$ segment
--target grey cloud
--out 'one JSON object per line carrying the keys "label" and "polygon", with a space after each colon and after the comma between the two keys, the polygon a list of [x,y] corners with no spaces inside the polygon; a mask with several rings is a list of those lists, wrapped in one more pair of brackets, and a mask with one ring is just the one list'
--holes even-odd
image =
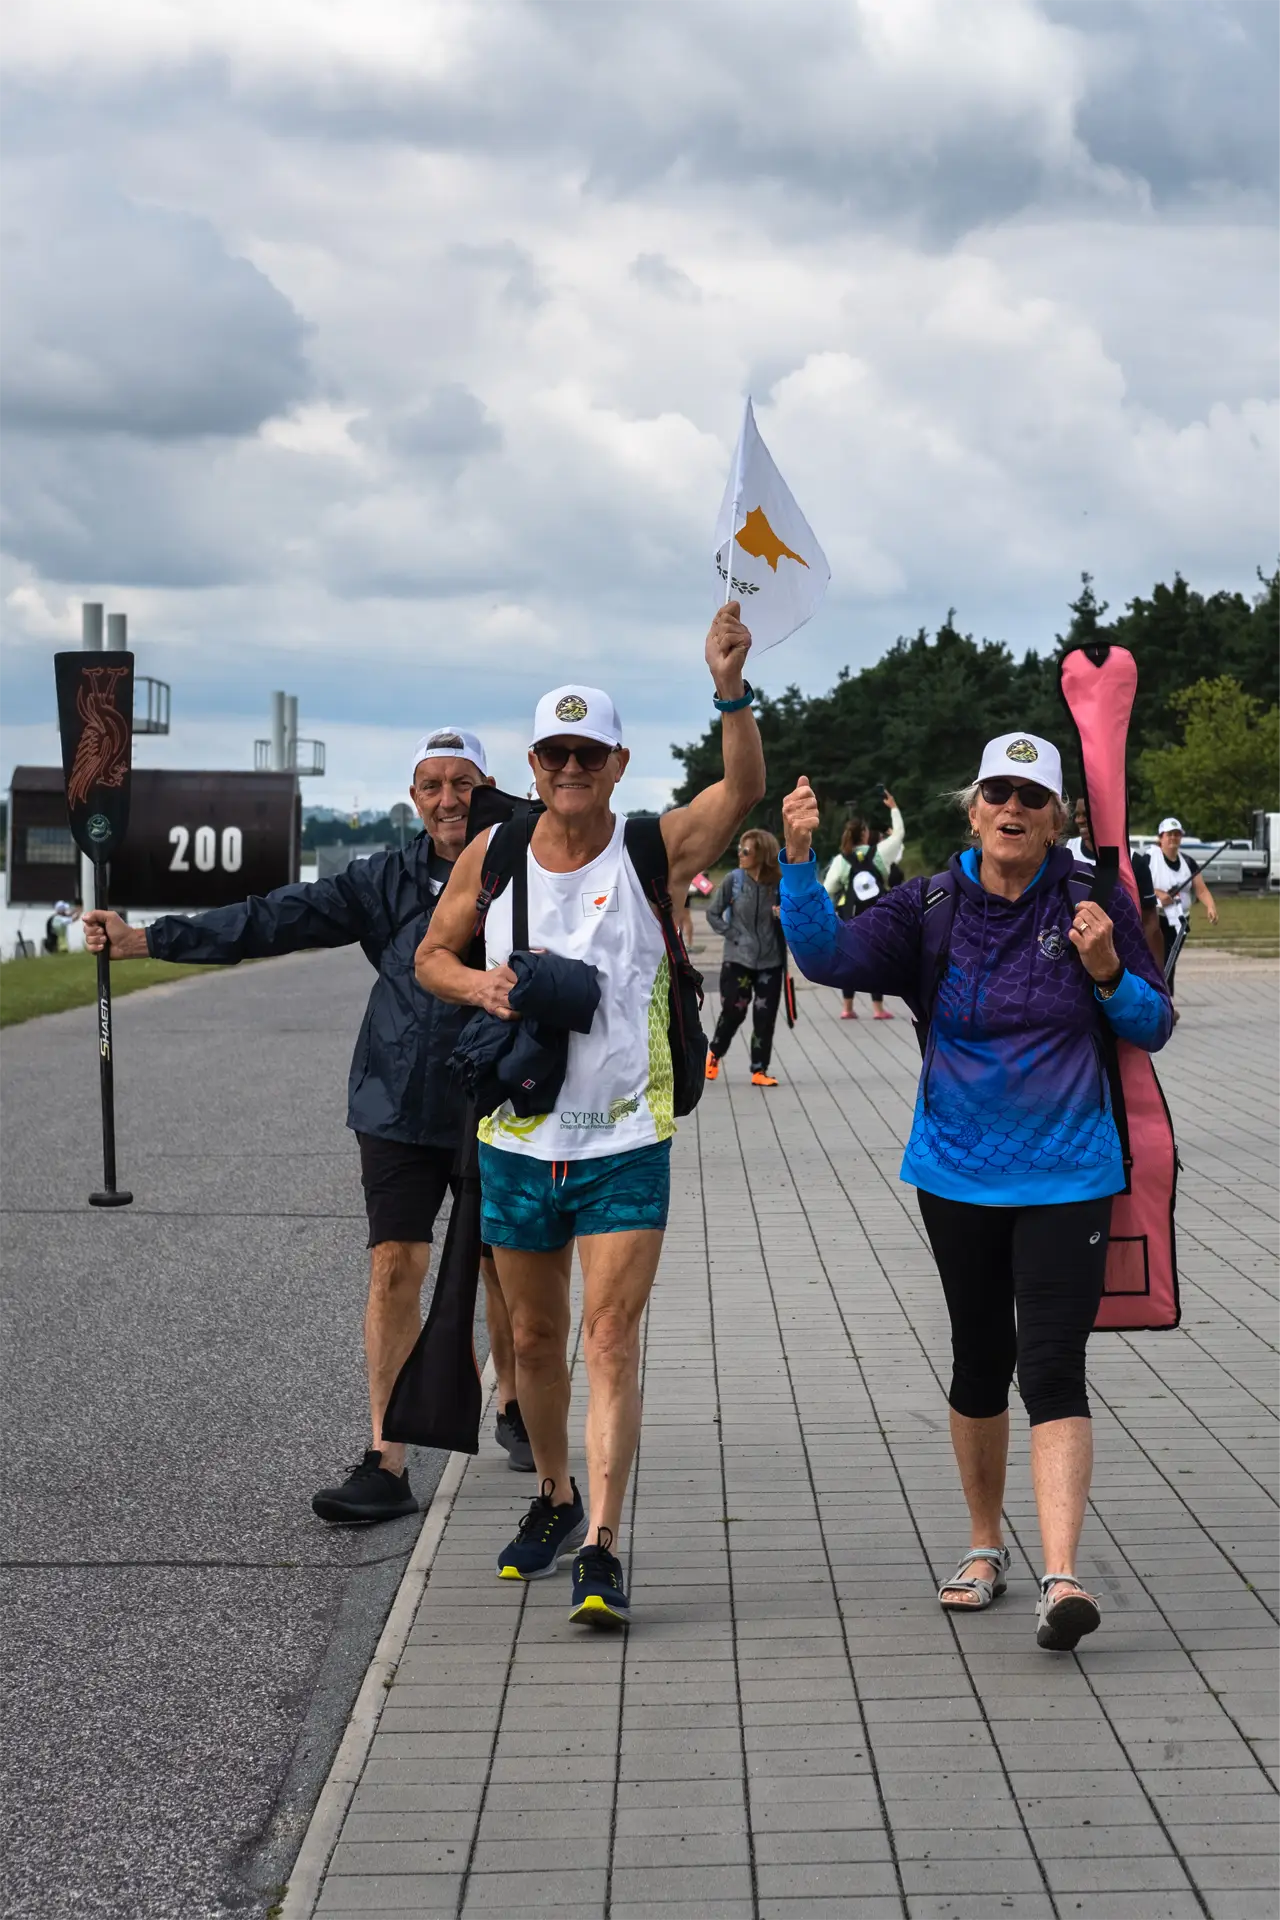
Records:
{"label": "grey cloud", "polygon": [[546,303],[548,292],[533,257],[515,242],[509,240],[491,244],[458,243],[449,249],[450,258],[462,264],[494,273],[498,278],[503,299],[516,308],[533,310]]}
{"label": "grey cloud", "polygon": [[111,435],[64,438],[20,429],[9,431],[0,483],[0,527],[5,551],[46,578],[66,581],[109,580],[125,585],[196,588],[267,576],[269,555],[264,531],[199,448]]}
{"label": "grey cloud", "polygon": [[159,440],[202,435],[232,436],[254,431],[263,420],[296,404],[314,389],[304,350],[306,328],[297,312],[256,266],[229,254],[213,227],[203,219],[134,203],[102,186],[76,179],[63,170],[32,170],[9,194],[4,290],[6,347],[0,403],[11,426],[118,433]]}
{"label": "grey cloud", "polygon": [[[426,397],[388,420],[382,430],[388,449],[405,460],[425,462],[446,475],[455,476],[473,457],[500,449],[503,439],[501,430],[474,393],[461,383],[444,383]],[[368,429],[362,427],[360,437],[367,437]]]}
{"label": "grey cloud", "polygon": [[693,303],[701,300],[701,292],[691,277],[660,253],[646,252],[636,256],[629,268],[630,277],[643,287],[672,299]]}
{"label": "grey cloud", "polygon": [[[655,0],[643,10],[567,8],[496,1],[470,15],[470,40],[458,64],[433,73],[377,73],[365,65],[261,74],[239,108],[285,132],[568,162],[601,196],[632,195],[660,181],[730,183],[753,195],[755,218],[770,225],[772,192],[790,203],[776,210],[795,231],[798,192],[831,215],[902,223],[941,235],[1003,218],[1035,203],[1112,197],[1116,186],[1105,170],[1119,167],[1165,195],[1187,195],[1213,183],[1254,190],[1273,178],[1272,85],[1276,33],[1269,0],[1121,0],[1104,9],[1093,0],[1027,0],[1023,25],[1041,36],[1033,52],[1022,46],[1022,72],[1006,46],[988,84],[981,61],[949,70],[941,59],[891,71],[877,64],[864,20],[845,0],[794,0],[790,8],[744,8],[717,0]],[[177,80],[201,94],[233,82],[206,59]],[[537,297],[539,282],[514,269],[509,297]],[[502,267],[497,250],[476,249],[472,257]],[[1074,113],[1075,142],[1062,136]]]}
{"label": "grey cloud", "polygon": [[1124,169],[1147,183],[1157,201],[1169,202],[1224,187],[1276,197],[1275,79],[1280,53],[1280,16],[1271,0],[1111,0],[1101,15],[1095,0],[1047,0],[1047,11],[1056,19],[1089,35],[1092,73],[1078,118],[1079,132],[1098,161]]}

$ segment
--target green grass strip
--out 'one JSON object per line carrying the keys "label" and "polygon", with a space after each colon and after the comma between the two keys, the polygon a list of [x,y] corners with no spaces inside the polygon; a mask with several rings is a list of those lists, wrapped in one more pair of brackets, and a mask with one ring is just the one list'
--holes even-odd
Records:
{"label": "green grass strip", "polygon": [[[37,1017],[96,1003],[96,958],[88,953],[62,953],[6,962],[0,969],[0,1027],[15,1025]],[[111,967],[112,998],[217,969],[203,966],[177,965],[147,958],[120,962]]]}

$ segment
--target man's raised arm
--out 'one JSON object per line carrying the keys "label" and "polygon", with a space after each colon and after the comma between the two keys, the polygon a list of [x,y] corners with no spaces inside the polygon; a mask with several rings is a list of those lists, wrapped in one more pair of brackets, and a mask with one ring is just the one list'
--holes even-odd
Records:
{"label": "man's raised arm", "polygon": [[[662,815],[661,825],[668,856],[670,890],[673,900],[682,900],[693,875],[718,858],[748,813],[765,795],[765,766],[763,748],[752,705],[722,713],[723,779],[699,793],[689,805]],[[745,689],[744,666],[751,643],[750,633],[740,618],[740,603],[731,601],[717,611],[707,637],[705,655],[718,698],[729,703],[742,698]]]}

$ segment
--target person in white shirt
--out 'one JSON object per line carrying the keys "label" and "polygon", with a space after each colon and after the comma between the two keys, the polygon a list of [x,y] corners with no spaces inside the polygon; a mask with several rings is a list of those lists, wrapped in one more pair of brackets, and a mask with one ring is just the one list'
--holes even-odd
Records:
{"label": "person in white shirt", "polygon": [[[542,696],[535,714],[529,762],[543,807],[529,838],[526,869],[529,948],[585,962],[597,970],[601,995],[589,1031],[569,1033],[563,1082],[551,1112],[520,1117],[509,1100],[484,1117],[478,1129],[483,1231],[494,1253],[514,1332],[518,1390],[542,1490],[498,1560],[498,1577],[515,1581],[544,1578],[572,1556],[571,1619],[598,1626],[626,1622],[630,1602],[616,1548],[640,1425],[639,1332],[661,1251],[669,1198],[675,1091],[669,1031],[670,962],[662,926],[627,851],[626,818],[612,803],[629,758],[615,704],[601,688],[569,684]],[[765,788],[764,755],[743,670],[751,636],[732,600],[716,613],[705,646],[721,723],[724,778],[659,819],[670,895],[681,901],[694,875],[716,859]],[[478,835],[458,860],[417,955],[416,977],[427,992],[508,1020],[520,1017],[507,996],[518,980],[510,962],[515,927],[510,885],[491,896],[484,914],[485,970],[463,964],[475,931],[488,839]],[[570,1267],[576,1243],[583,1274],[582,1340],[589,1394],[585,1439],[590,1502],[585,1506],[569,1468]]]}
{"label": "person in white shirt", "polygon": [[1066,842],[1067,848],[1077,862],[1092,864],[1096,863],[1096,852],[1090,832],[1086,802],[1082,797],[1075,801],[1074,815],[1075,834]]}
{"label": "person in white shirt", "polygon": [[[883,800],[890,812],[890,833],[880,836],[862,815],[852,814],[842,833],[840,850],[829,863],[823,883],[841,918],[855,918],[892,885],[891,870],[901,859],[905,838],[904,819],[888,789],[882,789]],[[853,994],[843,996],[841,1020],[857,1019]],[[880,997],[872,996],[873,1017],[878,1020],[893,1019]]]}
{"label": "person in white shirt", "polygon": [[1210,924],[1216,924],[1219,916],[1215,901],[1195,861],[1181,851],[1184,829],[1177,817],[1169,816],[1161,820],[1158,829],[1158,846],[1150,854],[1151,876],[1158,905],[1165,956],[1166,981],[1172,999],[1177,959],[1189,931],[1190,903],[1192,893],[1205,908]]}

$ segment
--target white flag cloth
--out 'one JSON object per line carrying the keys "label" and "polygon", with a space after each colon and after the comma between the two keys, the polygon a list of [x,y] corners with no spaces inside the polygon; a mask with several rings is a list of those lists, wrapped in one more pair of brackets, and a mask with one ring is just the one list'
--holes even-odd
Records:
{"label": "white flag cloth", "polygon": [[827,560],[758,432],[749,396],[737,447],[715,529],[715,563],[719,582],[717,599],[738,598],[742,604],[742,617],[752,634],[755,654],[779,644],[811,618],[821,603],[831,576]]}

